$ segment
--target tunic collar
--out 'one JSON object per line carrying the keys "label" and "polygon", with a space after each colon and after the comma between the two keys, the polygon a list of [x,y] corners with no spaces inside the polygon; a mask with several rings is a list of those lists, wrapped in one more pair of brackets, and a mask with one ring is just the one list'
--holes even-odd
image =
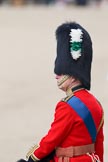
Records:
{"label": "tunic collar", "polygon": [[66,95],[69,96],[73,96],[74,94],[74,92],[84,89],[83,85],[79,85],[72,88],[70,88],[66,91]]}

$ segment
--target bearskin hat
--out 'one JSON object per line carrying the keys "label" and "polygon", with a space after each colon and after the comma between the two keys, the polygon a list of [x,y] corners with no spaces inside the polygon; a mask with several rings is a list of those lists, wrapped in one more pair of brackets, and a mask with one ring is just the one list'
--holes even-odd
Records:
{"label": "bearskin hat", "polygon": [[91,80],[91,72],[92,54],[93,53],[92,46],[92,42],[89,33],[79,24],[75,22],[67,22],[69,23],[65,23],[57,27],[56,31],[57,49],[57,55],[55,61],[55,65],[54,70],[55,74],[60,75],[68,75],[73,76],[79,79],[83,85],[87,90],[90,90]]}

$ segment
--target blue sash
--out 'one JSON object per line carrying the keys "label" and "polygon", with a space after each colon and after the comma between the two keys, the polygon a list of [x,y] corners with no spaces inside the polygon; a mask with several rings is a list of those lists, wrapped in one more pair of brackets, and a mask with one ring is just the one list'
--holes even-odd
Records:
{"label": "blue sash", "polygon": [[95,142],[97,133],[96,127],[93,119],[91,114],[89,110],[86,106],[80,99],[75,96],[74,96],[67,101],[67,102],[83,120],[89,132],[92,139],[92,142]]}

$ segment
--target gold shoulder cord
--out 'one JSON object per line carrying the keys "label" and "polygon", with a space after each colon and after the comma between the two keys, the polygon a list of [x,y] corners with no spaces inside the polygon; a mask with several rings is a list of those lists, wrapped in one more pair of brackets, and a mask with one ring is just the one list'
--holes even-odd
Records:
{"label": "gold shoulder cord", "polygon": [[104,121],[104,112],[103,112],[101,120],[99,126],[97,130],[97,134],[98,133]]}

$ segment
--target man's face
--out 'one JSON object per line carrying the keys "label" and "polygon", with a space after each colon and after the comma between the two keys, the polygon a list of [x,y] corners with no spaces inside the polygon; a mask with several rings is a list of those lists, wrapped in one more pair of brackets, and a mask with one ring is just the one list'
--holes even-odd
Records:
{"label": "man's face", "polygon": [[57,84],[59,88],[60,89],[64,91],[68,91],[67,90],[70,86],[72,81],[72,77],[71,77],[67,75],[56,75],[56,77],[55,77],[57,80]]}

